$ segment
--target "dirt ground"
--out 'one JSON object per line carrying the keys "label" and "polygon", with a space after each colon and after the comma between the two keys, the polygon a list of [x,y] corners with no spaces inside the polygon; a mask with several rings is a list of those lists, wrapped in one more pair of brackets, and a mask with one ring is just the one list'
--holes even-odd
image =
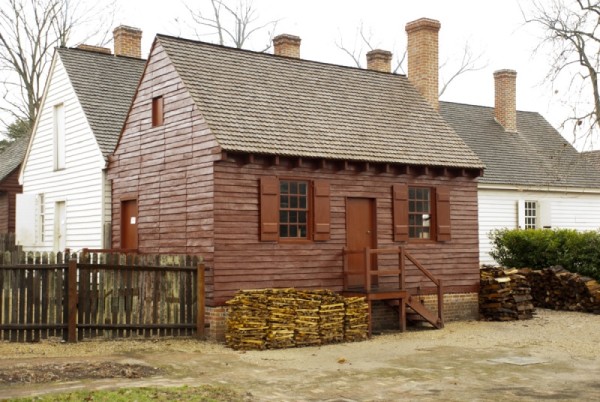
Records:
{"label": "dirt ground", "polygon": [[600,315],[538,309],[534,319],[516,322],[482,322],[476,321],[448,323],[443,330],[423,329],[377,335],[365,342],[280,350],[238,352],[216,343],[172,339],[158,340],[96,341],[67,344],[50,341],[32,344],[0,343],[0,399],[85,389],[101,389],[135,386],[165,386],[217,384],[239,391],[245,401],[369,401],[432,400],[480,401],[495,400],[600,400]]}

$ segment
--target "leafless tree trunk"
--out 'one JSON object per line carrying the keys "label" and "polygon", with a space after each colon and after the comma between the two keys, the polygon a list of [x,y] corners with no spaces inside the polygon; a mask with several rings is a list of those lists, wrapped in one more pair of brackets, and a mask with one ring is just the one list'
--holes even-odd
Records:
{"label": "leafless tree trunk", "polygon": [[534,1],[531,11],[524,17],[527,23],[540,26],[545,34],[536,52],[548,51],[550,55],[549,68],[546,77],[556,95],[562,87],[561,101],[571,109],[570,115],[564,119],[562,126],[572,128],[575,141],[580,136],[588,137],[592,132],[600,127],[600,93],[598,72],[600,63],[600,2],[587,0],[568,1],[560,0],[544,1]]}
{"label": "leafless tree trunk", "polygon": [[43,89],[55,47],[66,46],[75,28],[84,26],[89,35],[103,35],[104,42],[111,27],[93,30],[87,25],[92,23],[96,26],[106,21],[98,16],[106,9],[110,9],[111,5],[96,5],[86,8],[85,2],[74,0],[4,0],[0,11],[0,70],[2,77],[0,84],[2,100],[0,104],[0,112],[3,112],[0,121],[4,127],[11,121],[22,127],[22,123],[31,128],[39,111]]}
{"label": "leafless tree trunk", "polygon": [[[485,68],[486,64],[481,62],[482,54],[474,55],[468,42],[466,42],[462,52],[462,57],[458,67],[452,70],[448,79],[444,79],[444,71],[449,69],[452,63],[447,60],[440,65],[440,73],[441,87],[438,96],[442,96],[452,82],[460,76],[471,71],[477,71]],[[359,68],[363,68],[363,64],[366,59],[365,56],[367,52],[376,48],[376,46],[373,41],[373,35],[371,30],[367,31],[362,21],[360,25],[356,30],[353,46],[351,47],[346,46],[341,36],[335,43],[337,47],[352,59],[354,65]],[[405,65],[407,54],[406,50],[399,52],[392,52],[395,56],[392,67],[392,73],[398,73],[405,74]]]}
{"label": "leafless tree trunk", "polygon": [[254,8],[251,0],[210,0],[211,8],[209,12],[186,4],[186,7],[190,13],[193,21],[196,26],[194,29],[197,37],[210,36],[217,35],[217,44],[231,46],[238,48],[247,48],[251,37],[259,33],[266,33],[267,37],[267,41],[259,50],[264,52],[270,48],[277,21],[260,22],[257,10]]}

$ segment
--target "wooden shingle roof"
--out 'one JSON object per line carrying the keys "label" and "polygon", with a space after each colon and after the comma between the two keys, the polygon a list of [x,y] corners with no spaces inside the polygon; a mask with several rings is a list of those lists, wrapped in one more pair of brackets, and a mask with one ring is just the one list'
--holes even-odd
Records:
{"label": "wooden shingle roof", "polygon": [[30,136],[26,135],[12,142],[0,155],[0,181],[4,180],[7,176],[20,166],[25,156],[29,142]]}
{"label": "wooden shingle roof", "polygon": [[352,68],[223,47],[201,42],[158,35],[155,44],[163,47],[223,150],[227,151],[329,159],[482,169],[484,164],[455,132],[423,98],[405,76]]}
{"label": "wooden shingle roof", "polygon": [[486,165],[485,174],[479,179],[480,183],[522,186],[542,186],[600,188],[600,174],[598,169],[590,163],[584,154],[580,153],[546,120],[539,113],[533,112],[517,111],[517,133],[505,132],[503,128],[494,118],[494,108],[447,102],[440,102],[440,113],[453,128],[476,153]]}
{"label": "wooden shingle roof", "polygon": [[104,157],[106,158],[113,152],[145,65],[145,60],[71,48],[59,48],[57,51],[64,66],[77,96]]}

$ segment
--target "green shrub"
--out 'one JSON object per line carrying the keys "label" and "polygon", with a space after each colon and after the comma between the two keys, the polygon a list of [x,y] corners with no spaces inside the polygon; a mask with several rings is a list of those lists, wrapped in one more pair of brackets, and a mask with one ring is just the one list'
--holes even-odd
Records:
{"label": "green shrub", "polygon": [[596,231],[579,232],[571,229],[529,229],[525,230],[517,229],[501,229],[490,232],[489,236],[492,242],[493,248],[490,254],[498,264],[507,267],[541,269],[561,264],[567,270],[600,280],[600,232]]}

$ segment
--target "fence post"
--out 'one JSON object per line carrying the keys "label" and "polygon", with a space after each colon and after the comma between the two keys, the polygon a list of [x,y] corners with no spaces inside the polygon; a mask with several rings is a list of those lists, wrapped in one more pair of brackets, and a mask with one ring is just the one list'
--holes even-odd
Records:
{"label": "fence post", "polygon": [[205,263],[199,263],[197,267],[197,323],[196,336],[201,339],[205,339]]}
{"label": "fence post", "polygon": [[77,342],[77,271],[77,259],[69,259],[68,266],[68,295],[67,299],[68,319],[68,342]]}

